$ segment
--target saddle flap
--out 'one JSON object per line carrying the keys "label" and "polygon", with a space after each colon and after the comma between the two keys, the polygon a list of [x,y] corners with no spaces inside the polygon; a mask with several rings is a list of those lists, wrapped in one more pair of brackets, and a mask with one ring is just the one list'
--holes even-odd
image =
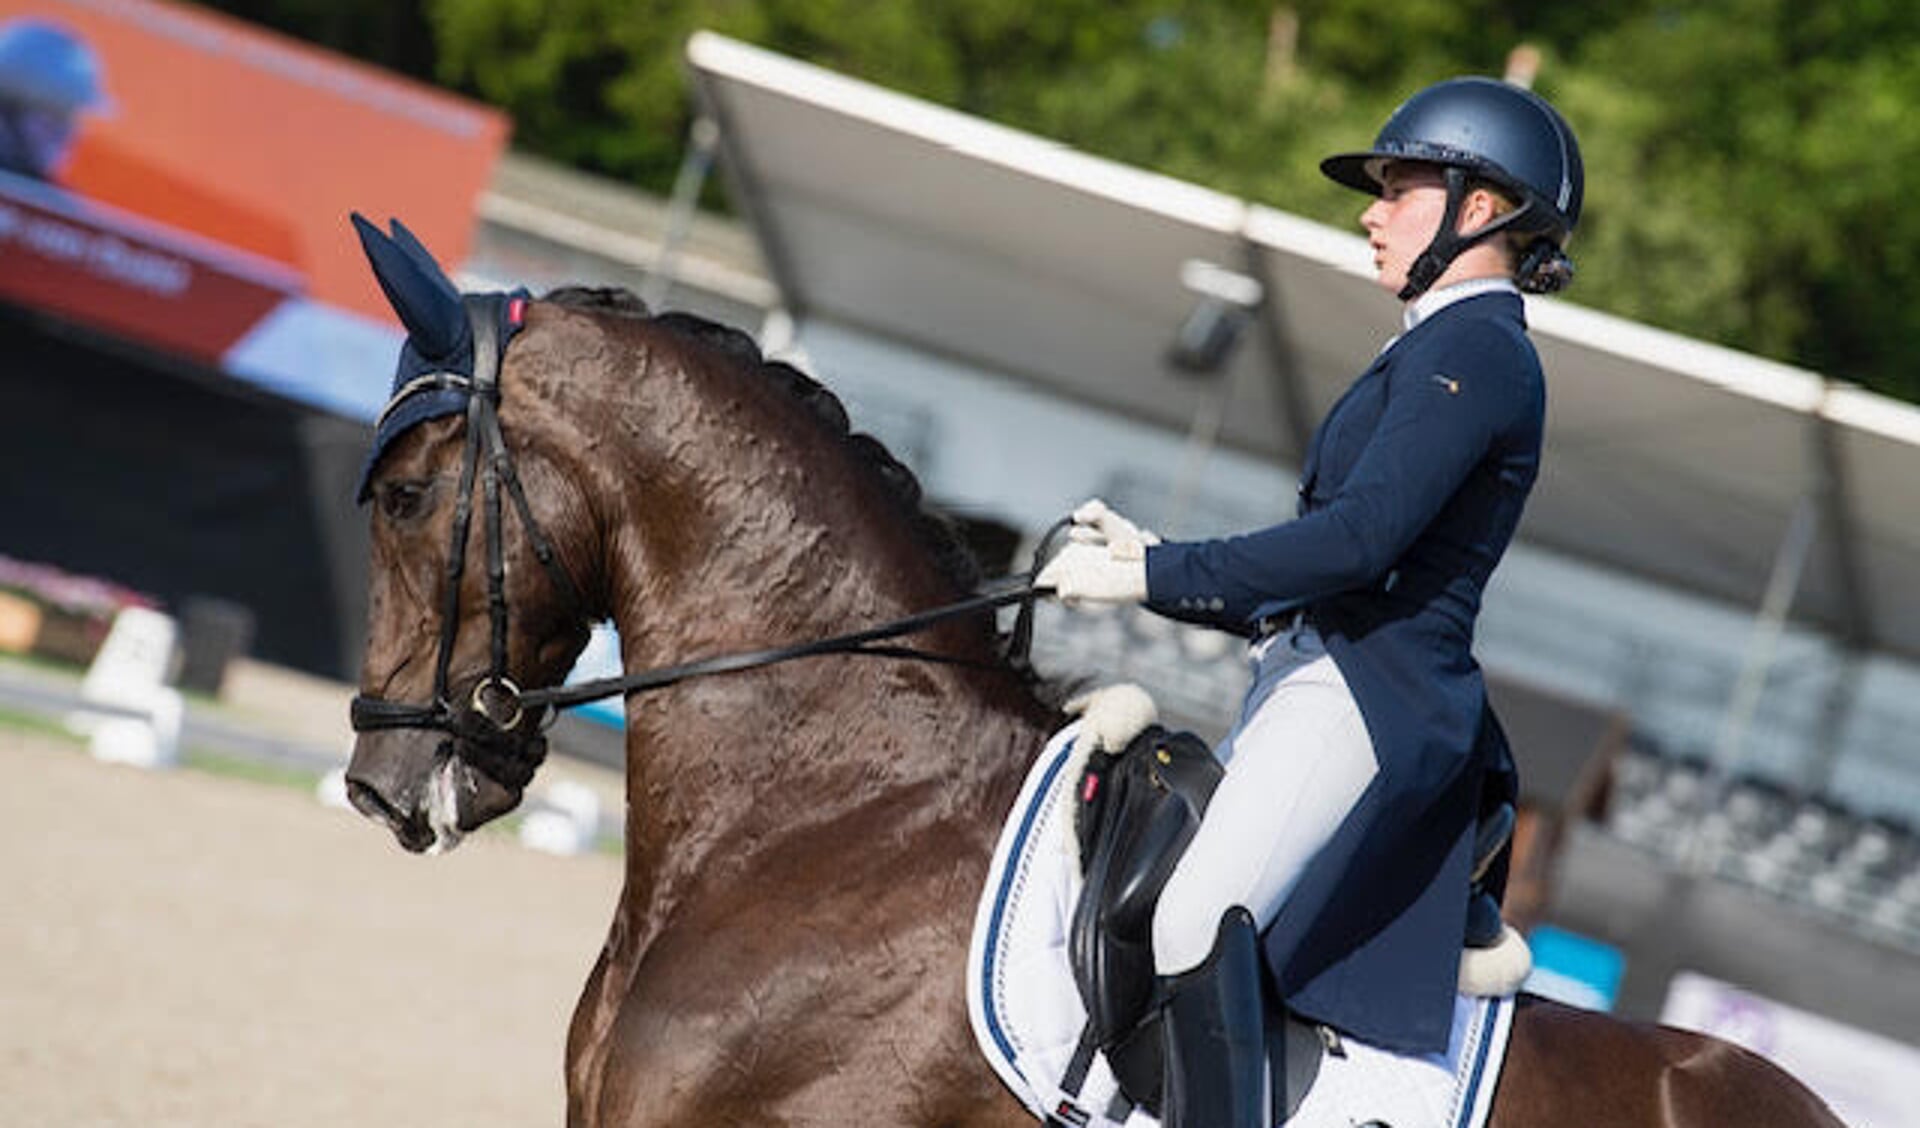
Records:
{"label": "saddle flap", "polygon": [[1068,948],[1077,987],[1087,1011],[1094,1044],[1109,1051],[1136,1029],[1151,1008],[1154,974],[1151,945],[1151,910],[1191,838],[1224,771],[1203,741],[1189,733],[1173,733],[1157,725],[1142,731],[1118,757],[1096,752],[1077,788],[1076,828],[1085,865],[1084,880],[1069,932]]}

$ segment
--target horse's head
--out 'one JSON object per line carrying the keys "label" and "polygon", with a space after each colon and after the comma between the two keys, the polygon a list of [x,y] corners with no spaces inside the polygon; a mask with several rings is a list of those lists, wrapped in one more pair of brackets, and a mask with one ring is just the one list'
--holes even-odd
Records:
{"label": "horse's head", "polygon": [[[387,823],[409,849],[441,848],[516,804],[542,752],[539,708],[583,646],[591,620],[614,619],[629,672],[781,644],[801,644],[952,601],[978,580],[962,541],[921,507],[918,483],[875,439],[849,431],[847,414],[831,392],[789,365],[766,358],[747,335],[683,313],[646,314],[638,302],[616,292],[563,289],[534,304],[517,295],[460,295],[423,248],[396,223],[390,236],[359,220],[360,235],[381,285],[409,332],[360,495],[372,512],[370,631],[354,721],[360,736],[348,775],[349,796],[360,810]],[[708,763],[740,746],[733,728],[752,716],[810,717],[849,694],[925,703],[977,683],[1004,695],[1019,683],[990,677],[998,647],[991,614],[932,626],[914,640],[950,665],[805,663],[725,682],[700,679],[628,707],[629,791],[684,777],[634,764],[667,748],[699,747]],[[745,752],[716,776],[735,781],[734,797],[794,790],[791,757],[776,784],[767,758]],[[710,799],[695,788],[649,791],[648,805]],[[845,737],[846,727],[808,721],[809,730]],[[841,760],[820,756],[818,775],[832,776]]]}
{"label": "horse's head", "polygon": [[358,497],[370,507],[372,538],[368,639],[353,720],[358,737],[347,773],[348,796],[359,811],[386,824],[408,850],[448,849],[462,834],[514,808],[544,754],[543,709],[523,705],[519,687],[545,685],[561,679],[586,642],[589,610],[568,567],[588,522],[552,452],[570,440],[543,427],[551,418],[534,403],[509,408],[500,390],[516,383],[509,345],[527,317],[524,295],[460,295],[421,245],[397,222],[390,237],[355,215],[356,225],[379,282],[408,331],[392,396],[378,426]]}

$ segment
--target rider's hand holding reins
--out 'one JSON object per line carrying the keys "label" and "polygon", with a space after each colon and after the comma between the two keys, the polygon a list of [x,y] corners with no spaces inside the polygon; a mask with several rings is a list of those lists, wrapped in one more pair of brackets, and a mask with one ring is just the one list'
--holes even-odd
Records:
{"label": "rider's hand holding reins", "polygon": [[1072,514],[1069,535],[1073,542],[1109,545],[1123,558],[1144,558],[1144,547],[1159,544],[1161,539],[1157,534],[1142,528],[1109,507],[1099,497],[1083,502]]}
{"label": "rider's hand holding reins", "polygon": [[1080,506],[1074,513],[1071,540],[1035,577],[1035,587],[1052,590],[1055,596],[1070,607],[1091,603],[1138,603],[1147,596],[1145,549],[1160,540],[1095,499]]}

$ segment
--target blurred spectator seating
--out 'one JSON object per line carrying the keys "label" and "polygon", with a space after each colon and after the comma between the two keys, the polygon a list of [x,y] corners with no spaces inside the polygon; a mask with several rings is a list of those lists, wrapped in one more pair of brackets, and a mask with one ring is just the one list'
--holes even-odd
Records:
{"label": "blurred spectator seating", "polygon": [[1717,786],[1707,764],[1698,758],[1665,755],[1644,746],[1630,749],[1615,762],[1612,793],[1602,823],[1610,833],[1677,866],[1690,865],[1838,921],[1865,934],[1920,951],[1920,837],[1899,821],[1842,808],[1819,796],[1802,795],[1774,780],[1741,776]]}

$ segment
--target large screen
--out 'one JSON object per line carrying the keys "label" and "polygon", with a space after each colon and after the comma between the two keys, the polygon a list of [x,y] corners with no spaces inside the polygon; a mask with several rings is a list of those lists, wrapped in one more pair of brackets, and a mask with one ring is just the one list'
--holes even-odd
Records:
{"label": "large screen", "polygon": [[508,120],[486,107],[205,10],[153,0],[0,0],[0,299],[43,310],[208,364],[289,397],[349,415],[370,416],[386,392],[399,333],[358,251],[347,213],[400,217],[449,265],[468,255],[477,203],[507,137]]}

